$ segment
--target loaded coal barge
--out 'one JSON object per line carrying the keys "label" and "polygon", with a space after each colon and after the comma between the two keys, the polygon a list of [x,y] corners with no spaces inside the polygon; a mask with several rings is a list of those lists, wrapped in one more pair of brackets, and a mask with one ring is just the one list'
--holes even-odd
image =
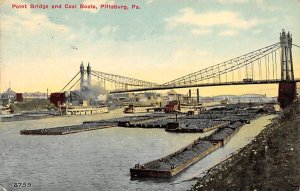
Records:
{"label": "loaded coal barge", "polygon": [[132,178],[143,177],[149,177],[168,178],[176,175],[182,171],[203,158],[217,149],[225,145],[239,130],[244,124],[243,122],[237,121],[225,127],[220,128],[208,137],[200,138],[196,140],[191,144],[169,155],[159,159],[143,164],[136,164],[135,167],[130,169],[130,173]]}

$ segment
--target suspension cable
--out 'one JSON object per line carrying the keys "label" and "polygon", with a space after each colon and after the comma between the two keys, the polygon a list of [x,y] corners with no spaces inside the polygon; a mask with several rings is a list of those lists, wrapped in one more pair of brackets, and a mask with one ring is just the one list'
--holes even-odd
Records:
{"label": "suspension cable", "polygon": [[262,70],[261,63],[261,59],[258,60],[259,64],[259,79],[262,80]]}
{"label": "suspension cable", "polygon": [[70,88],[69,88],[67,92],[69,92],[78,82],[82,79],[86,72],[85,70],[83,77],[82,75]]}
{"label": "suspension cable", "polygon": [[278,72],[277,63],[277,54],[276,56],[277,49],[275,52],[275,64],[276,76],[276,80],[278,77],[278,73],[277,70]]}
{"label": "suspension cable", "polygon": [[300,46],[295,44],[291,44],[293,45],[299,48],[300,48]]}
{"label": "suspension cable", "polygon": [[[163,85],[170,85],[176,83],[177,83],[185,78],[186,78],[189,76],[195,76],[201,74],[199,73],[203,73],[208,69],[210,69],[218,66],[219,65],[223,66],[224,65],[229,62],[229,65],[231,65],[235,62],[233,61],[239,61],[239,60],[247,58],[247,62],[249,60],[248,57],[251,59],[252,59],[262,53],[264,53],[272,50],[273,49],[277,48],[277,46],[281,43],[275,43],[271,45],[265,47],[251,52],[243,55],[226,61],[209,67],[210,68],[200,70],[189,74],[175,79],[166,83],[162,84]],[[233,68],[237,69],[237,67],[231,67],[224,70],[233,70]],[[196,79],[193,81],[198,81],[205,80],[205,78],[203,79]],[[209,74],[210,77],[212,77],[215,75],[213,74]],[[208,78],[208,73],[207,76]]]}
{"label": "suspension cable", "polygon": [[268,68],[267,61],[267,57],[265,55],[265,59],[266,73],[266,81],[268,78]]}
{"label": "suspension cable", "polygon": [[68,83],[64,86],[60,92],[60,93],[73,81],[77,76],[80,72],[80,70]]}
{"label": "suspension cable", "polygon": [[275,62],[274,64],[274,60],[273,56],[274,58],[274,53],[272,51],[272,63],[273,75],[273,79],[275,79],[275,73],[274,70],[275,72],[274,68]]}
{"label": "suspension cable", "polygon": [[269,64],[269,54],[268,54],[267,58],[268,64],[267,62],[268,66],[268,81],[270,78],[270,72],[269,67],[270,69]]}

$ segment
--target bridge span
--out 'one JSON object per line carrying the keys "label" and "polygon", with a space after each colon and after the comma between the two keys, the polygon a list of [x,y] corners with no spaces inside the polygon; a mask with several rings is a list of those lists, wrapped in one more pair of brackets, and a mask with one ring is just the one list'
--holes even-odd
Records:
{"label": "bridge span", "polygon": [[[279,84],[278,94],[278,100],[283,108],[294,100],[296,96],[296,83],[300,81],[300,78],[295,78],[295,69],[292,52],[292,47],[300,48],[300,46],[292,43],[292,34],[283,30],[280,34],[279,42],[274,43],[270,45],[250,52],[245,54],[223,62],[200,70],[162,84],[155,83],[124,76],[97,71],[91,70],[89,63],[86,71],[81,63],[80,70],[64,88],[59,92],[70,91],[80,80],[81,86],[84,82],[84,77],[86,73],[88,77],[87,81],[90,86],[91,83],[91,75],[97,78],[100,86],[107,90],[110,94],[132,92],[185,88],[223,86],[244,85],[267,84]],[[71,88],[66,89],[69,85]],[[75,81],[72,86],[72,81]],[[79,76],[78,80],[75,79]]]}
{"label": "bridge span", "polygon": [[[227,86],[242,85],[246,85],[265,84],[278,84],[283,81],[279,80],[281,79],[277,79],[275,80],[262,80],[244,81],[229,82],[211,83],[193,84],[189,85],[185,85],[167,86],[161,86],[145,88],[140,88],[124,90],[113,90],[109,92],[110,94],[136,92],[146,91],[159,90],[177,89],[186,88],[207,87],[222,86]],[[297,82],[300,82],[300,78],[298,78],[293,81]]]}

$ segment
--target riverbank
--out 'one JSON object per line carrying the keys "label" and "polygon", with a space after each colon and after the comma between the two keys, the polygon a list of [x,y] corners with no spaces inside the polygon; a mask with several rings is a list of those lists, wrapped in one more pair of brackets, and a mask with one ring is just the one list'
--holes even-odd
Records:
{"label": "riverbank", "polygon": [[231,157],[209,170],[204,176],[200,178],[191,190],[195,191],[210,190],[295,190],[299,191],[300,174],[300,155],[299,151],[300,145],[299,133],[300,125],[300,114],[299,101],[289,108],[288,108],[277,118],[273,120],[271,124],[266,127],[252,142]]}

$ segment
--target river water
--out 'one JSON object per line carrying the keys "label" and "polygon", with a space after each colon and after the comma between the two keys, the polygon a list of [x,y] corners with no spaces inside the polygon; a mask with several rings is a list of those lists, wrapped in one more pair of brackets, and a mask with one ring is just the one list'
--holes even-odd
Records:
{"label": "river water", "polygon": [[[144,163],[167,155],[183,147],[199,137],[210,134],[182,134],[168,133],[161,129],[135,129],[118,127],[61,136],[32,136],[20,135],[19,131],[23,129],[28,129],[43,128],[75,124],[79,124],[87,120],[97,120],[123,116],[121,110],[116,110],[109,113],[93,115],[50,118],[38,120],[9,122],[0,122],[0,185],[8,190],[53,191],[67,190],[78,191],[89,190],[87,191],[144,190],[187,190],[196,182],[187,180],[199,175],[248,143],[267,125],[274,116],[265,116],[254,121],[250,124],[243,127],[228,143],[225,147],[217,150],[182,173],[175,177],[170,179],[153,179],[131,180],[130,177],[129,169],[138,163]],[[30,183],[32,186],[25,188],[15,188],[13,183]]]}

